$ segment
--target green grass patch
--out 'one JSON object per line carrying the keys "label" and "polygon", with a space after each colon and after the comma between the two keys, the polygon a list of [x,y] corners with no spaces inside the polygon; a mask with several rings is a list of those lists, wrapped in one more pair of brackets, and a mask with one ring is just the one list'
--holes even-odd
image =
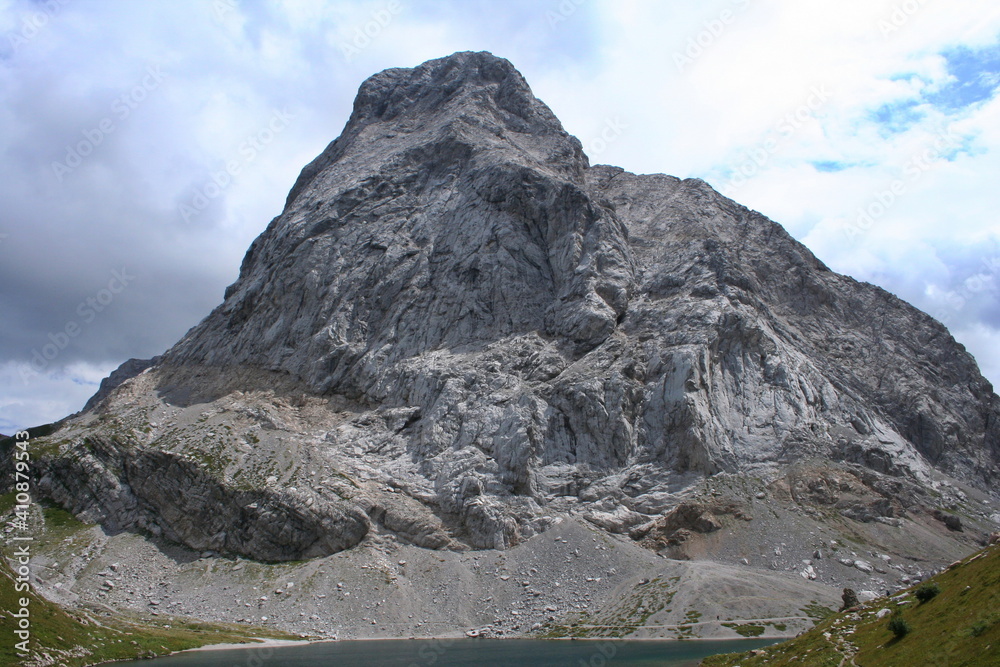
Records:
{"label": "green grass patch", "polygon": [[557,624],[548,624],[541,629],[536,636],[540,638],[591,637],[604,637],[617,638],[626,637],[636,632],[642,626],[646,624],[650,616],[666,608],[670,603],[675,593],[670,586],[670,581],[658,577],[644,584],[637,584],[622,598],[613,604],[593,614],[582,613],[569,616],[564,622]]}
{"label": "green grass patch", "polygon": [[45,522],[46,530],[54,530],[67,529],[72,530],[85,527],[87,525],[77,519],[73,514],[59,506],[47,504],[43,506],[42,511]]}
{"label": "green grass patch", "polygon": [[[752,653],[720,655],[704,659],[701,664],[706,667],[740,667],[811,665],[835,667],[846,658],[837,648],[838,639],[844,639],[858,648],[853,664],[886,667],[912,667],[916,665],[947,665],[951,667],[984,667],[996,665],[1000,639],[1000,578],[1000,547],[995,546],[982,551],[926,582],[890,599],[881,598],[863,608],[858,615],[843,613],[833,614],[799,637]],[[939,592],[921,605],[916,592],[926,586],[935,586]],[[877,612],[889,609],[890,615],[878,619]]]}
{"label": "green grass patch", "polygon": [[[265,637],[296,638],[290,635],[259,628],[245,628],[233,625],[219,625],[162,617],[155,620],[119,617],[99,617],[84,610],[65,610],[30,591],[17,591],[14,573],[3,558],[0,562],[0,608],[11,612],[20,609],[20,598],[27,597],[31,622],[28,648],[32,656],[48,653],[61,667],[76,667],[116,660],[156,657],[180,650],[218,643],[245,643],[256,641],[250,636]],[[0,645],[0,665],[22,665],[21,655],[17,652],[14,639],[9,636]],[[5,619],[4,628],[9,627]]]}
{"label": "green grass patch", "polygon": [[967,632],[970,637],[979,637],[983,635],[993,628],[1000,624],[1000,612],[989,612],[982,618],[974,622]]}
{"label": "green grass patch", "polygon": [[750,624],[723,623],[723,627],[728,627],[734,630],[743,637],[749,637],[747,638],[757,637],[763,634],[766,628],[762,625]]}
{"label": "green grass patch", "polygon": [[16,504],[16,491],[12,491],[8,493],[0,495],[0,516],[4,516],[13,509]]}
{"label": "green grass patch", "polygon": [[821,621],[837,613],[833,609],[820,605],[815,602],[813,602],[800,609],[805,616]]}

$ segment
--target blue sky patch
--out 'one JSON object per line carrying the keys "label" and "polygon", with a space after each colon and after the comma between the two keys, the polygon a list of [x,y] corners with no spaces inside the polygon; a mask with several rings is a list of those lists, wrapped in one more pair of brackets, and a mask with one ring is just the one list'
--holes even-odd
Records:
{"label": "blue sky patch", "polygon": [[979,103],[992,98],[1000,85],[1000,45],[995,45],[987,48],[974,50],[966,47],[960,47],[941,53],[947,62],[948,72],[952,79],[938,91],[926,97],[928,102],[948,110],[956,110]]}
{"label": "blue sky patch", "polygon": [[809,163],[818,171],[826,173],[838,172],[855,165],[838,161],[813,161]]}
{"label": "blue sky patch", "polygon": [[926,114],[920,107],[921,102],[914,100],[908,100],[883,105],[872,113],[872,118],[890,132],[903,132],[923,120]]}

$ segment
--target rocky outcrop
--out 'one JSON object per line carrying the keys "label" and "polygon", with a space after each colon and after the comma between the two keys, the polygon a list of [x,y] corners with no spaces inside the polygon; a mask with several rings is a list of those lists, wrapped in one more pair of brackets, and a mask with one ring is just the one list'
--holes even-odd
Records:
{"label": "rocky outcrop", "polygon": [[93,410],[116,388],[126,381],[133,378],[156,364],[160,361],[160,357],[156,356],[150,359],[130,359],[124,362],[106,378],[101,381],[98,391],[86,402],[82,412],[87,412]]}
{"label": "rocky outcrop", "polygon": [[939,509],[932,510],[932,516],[946,526],[949,530],[956,531],[961,531],[963,530],[961,518],[957,515],[943,512]]}
{"label": "rocky outcrop", "polygon": [[856,592],[850,588],[844,588],[842,598],[843,603],[840,612],[858,607],[860,604]]}
{"label": "rocky outcrop", "polygon": [[[605,530],[624,533],[658,518],[681,501],[674,492],[707,475],[753,471],[768,475],[806,458],[863,468],[872,479],[841,482],[822,476],[788,481],[797,501],[830,505],[862,522],[901,514],[886,480],[924,481],[943,472],[987,490],[1000,479],[1000,401],[969,355],[938,322],[876,287],[835,274],[777,224],[717,193],[705,182],[594,165],[508,61],[483,53],[461,53],[412,68],[386,70],[363,83],[343,134],[301,172],[282,212],[252,244],[223,302],[145,374],[121,385],[104,400],[108,414],[127,412],[153,394],[170,410],[237,401],[252,430],[222,449],[246,448],[225,473],[234,477],[254,459],[250,438],[272,438],[270,453],[296,471],[318,462],[372,480],[362,500],[303,508],[294,494],[273,490],[256,502],[273,514],[264,533],[247,532],[246,496],[228,487],[200,463],[146,453],[121,455],[123,463],[86,467],[70,453],[52,465],[76,472],[53,477],[53,492],[70,506],[121,526],[150,522],[187,543],[288,558],[345,548],[365,536],[366,521],[427,547],[509,548],[552,523],[549,506],[580,513]],[[714,525],[717,515],[702,513],[669,529],[669,534]],[[189,423],[173,457],[196,445],[207,427]],[[317,397],[331,404],[304,414],[305,397]],[[167,488],[203,490],[171,499]],[[270,401],[283,392],[295,397],[277,407]],[[314,483],[307,475],[294,483],[308,490]]]}
{"label": "rocky outcrop", "polygon": [[173,454],[141,448],[126,449],[111,441],[89,438],[48,466],[39,489],[83,519],[104,525],[109,531],[142,530],[166,537],[199,551],[212,550],[268,561],[298,559],[329,555],[358,544],[370,530],[367,516],[354,505],[325,498],[317,499],[287,491],[245,490],[226,485],[195,462]]}
{"label": "rocky outcrop", "polygon": [[776,497],[793,501],[798,504],[812,507],[835,509],[842,515],[863,523],[878,521],[892,523],[891,519],[906,516],[907,511],[918,507],[926,500],[920,486],[909,480],[884,476],[860,467],[853,472],[846,469],[833,469],[816,466],[793,466],[783,477],[772,482],[771,488]]}
{"label": "rocky outcrop", "polygon": [[642,543],[647,547],[658,550],[681,546],[695,533],[702,534],[714,533],[722,528],[727,517],[752,522],[752,516],[738,503],[731,501],[719,501],[708,503],[685,501],[658,519],[633,528],[629,533],[631,538]]}

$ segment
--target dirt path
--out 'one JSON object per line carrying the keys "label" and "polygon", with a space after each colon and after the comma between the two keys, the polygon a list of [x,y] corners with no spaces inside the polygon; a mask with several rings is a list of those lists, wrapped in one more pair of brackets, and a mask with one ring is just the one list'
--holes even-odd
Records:
{"label": "dirt path", "polygon": [[[807,616],[783,616],[781,617],[758,618],[748,619],[733,619],[709,621],[701,621],[669,625],[662,624],[629,626],[639,629],[673,629],[686,628],[696,626],[704,626],[730,624],[741,624],[764,623],[776,622],[794,620],[815,620]],[[582,628],[599,629],[605,629],[623,627],[620,625],[603,625],[581,624],[574,627]]]}

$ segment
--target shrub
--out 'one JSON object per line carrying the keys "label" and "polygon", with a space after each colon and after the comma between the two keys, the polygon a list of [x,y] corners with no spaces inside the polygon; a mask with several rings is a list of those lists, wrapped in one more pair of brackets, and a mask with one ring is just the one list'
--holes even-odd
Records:
{"label": "shrub", "polygon": [[888,623],[888,628],[894,635],[898,639],[900,639],[907,635],[911,630],[910,626],[904,618],[900,615],[896,613]]}
{"label": "shrub", "polygon": [[972,625],[969,631],[969,634],[974,637],[979,637],[996,625],[1000,623],[1000,612],[994,612],[989,614]]}
{"label": "shrub", "polygon": [[940,587],[935,583],[928,584],[925,584],[919,587],[915,592],[915,597],[922,603],[928,602],[940,593]]}

